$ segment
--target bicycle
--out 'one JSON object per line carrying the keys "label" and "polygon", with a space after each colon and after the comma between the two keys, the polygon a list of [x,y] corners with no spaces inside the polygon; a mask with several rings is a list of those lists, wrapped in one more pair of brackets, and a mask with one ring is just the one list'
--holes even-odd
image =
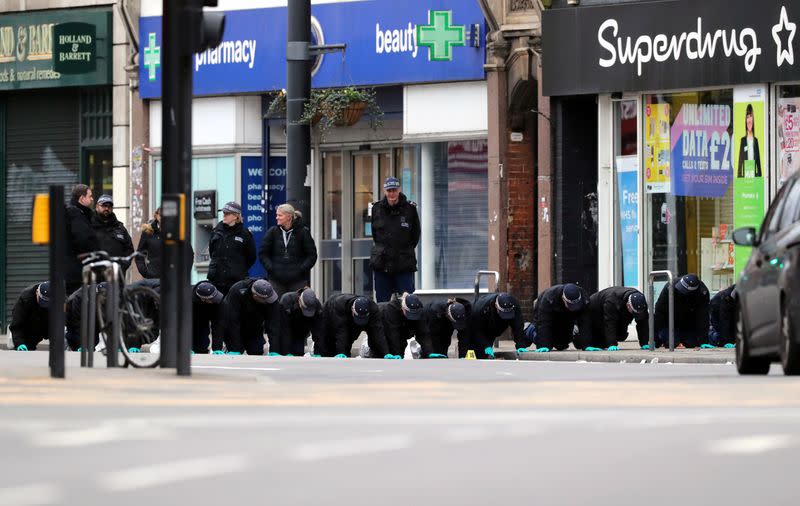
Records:
{"label": "bicycle", "polygon": [[[147,368],[156,367],[160,360],[160,350],[154,350],[152,344],[159,338],[160,294],[147,281],[125,286],[120,267],[122,263],[130,264],[131,260],[142,253],[136,252],[126,257],[111,257],[106,251],[93,251],[82,256],[84,278],[81,327],[81,349],[86,350],[86,356],[82,353],[81,365],[92,365],[92,354],[87,351],[93,347],[89,337],[98,334],[104,345],[109,367],[130,365],[137,368]],[[106,284],[106,289],[96,290],[98,274],[103,274]],[[88,316],[96,314],[96,331],[94,318]]]}

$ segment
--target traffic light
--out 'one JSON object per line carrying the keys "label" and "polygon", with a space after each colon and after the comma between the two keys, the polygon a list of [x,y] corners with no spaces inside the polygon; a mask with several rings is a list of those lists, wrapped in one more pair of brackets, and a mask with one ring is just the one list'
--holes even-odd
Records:
{"label": "traffic light", "polygon": [[204,11],[204,7],[216,7],[218,4],[218,0],[188,0],[186,6],[187,25],[191,31],[190,35],[187,39],[188,47],[186,48],[188,54],[201,53],[207,49],[216,47],[221,43],[225,26],[225,16],[223,12]]}

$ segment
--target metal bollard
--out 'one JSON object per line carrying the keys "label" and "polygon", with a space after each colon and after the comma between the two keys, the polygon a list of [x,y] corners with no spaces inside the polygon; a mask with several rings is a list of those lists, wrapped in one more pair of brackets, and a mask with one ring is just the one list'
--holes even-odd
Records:
{"label": "metal bollard", "polygon": [[669,349],[671,352],[675,350],[674,337],[674,297],[673,274],[668,270],[652,271],[648,277],[647,293],[649,314],[649,333],[650,331],[649,342],[650,350],[655,352],[655,330],[654,326],[655,304],[655,295],[653,292],[653,283],[656,277],[667,276],[668,302],[668,331]]}
{"label": "metal bollard", "polygon": [[105,309],[107,321],[110,325],[106,337],[107,367],[119,367],[118,355],[120,344],[120,336],[119,307],[121,292],[120,278],[119,273],[120,269],[118,264],[112,262],[106,269],[107,292]]}

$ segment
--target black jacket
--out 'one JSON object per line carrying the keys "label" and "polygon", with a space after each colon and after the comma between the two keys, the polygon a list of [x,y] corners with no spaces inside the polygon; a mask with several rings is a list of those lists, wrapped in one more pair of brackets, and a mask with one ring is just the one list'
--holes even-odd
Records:
{"label": "black jacket", "polygon": [[93,210],[83,206],[74,198],[66,208],[66,218],[68,245],[66,249],[66,285],[82,284],[82,265],[77,255],[99,250],[99,242],[92,224]]}
{"label": "black jacket", "polygon": [[295,355],[302,355],[305,347],[305,340],[310,334],[315,346],[314,354],[320,354],[322,337],[324,333],[323,311],[321,307],[313,317],[307,317],[303,314],[298,301],[300,294],[302,290],[294,292],[286,292],[280,299],[280,305],[283,312],[287,327],[288,339],[290,343],[290,352]]}
{"label": "black jacket", "polygon": [[315,243],[308,228],[304,225],[301,218],[295,218],[292,228],[286,233],[288,237],[288,244],[284,245],[284,233],[282,228],[278,226],[271,227],[264,236],[260,245],[259,258],[267,273],[269,279],[285,285],[298,281],[310,281],[310,271],[317,261],[317,251]]}
{"label": "black jacket", "polygon": [[389,349],[389,353],[403,356],[408,341],[413,335],[422,348],[422,356],[425,357],[432,352],[432,345],[426,322],[424,317],[416,321],[407,319],[403,313],[401,299],[396,296],[392,296],[391,301],[379,303],[384,331]]}
{"label": "black jacket", "polygon": [[[564,285],[554,285],[544,291],[538,296],[534,313],[534,320],[536,331],[535,343],[538,348],[544,347],[552,349],[566,349],[573,338],[576,349],[585,349],[591,341],[591,320],[588,306],[589,296],[586,290],[579,287],[586,302],[581,310],[571,311],[565,306],[562,300]],[[573,327],[577,323],[579,331],[577,336],[573,336]]]}
{"label": "black jacket", "polygon": [[[592,345],[604,348],[615,346],[621,341],[627,340],[628,335],[628,326],[634,320],[634,316],[627,308],[627,301],[631,294],[640,292],[636,289],[628,287],[610,287],[592,295],[589,300],[589,309],[591,320]],[[648,344],[649,340],[649,313],[645,311],[636,317],[636,323],[638,338],[640,345]]]}
{"label": "black jacket", "polygon": [[[112,256],[127,256],[133,253],[134,250],[131,237],[125,227],[117,218],[114,213],[110,213],[109,219],[105,220],[98,214],[94,214],[92,221],[92,226],[95,231],[99,245],[99,249],[105,251]],[[122,269],[127,270],[128,265],[124,265]]]}
{"label": "black jacket", "polygon": [[717,292],[714,297],[710,300],[709,309],[710,323],[711,327],[719,333],[718,339],[722,344],[735,343],[735,322],[736,302],[733,296],[735,284],[723,290]]}
{"label": "black jacket", "polygon": [[240,223],[229,227],[220,221],[213,230],[209,245],[210,261],[208,276],[208,280],[214,284],[221,292],[226,293],[229,287],[248,276],[248,271],[255,261],[256,257],[256,249],[252,233]]}
{"label": "black jacket", "polygon": [[472,308],[466,328],[458,333],[459,339],[469,334],[475,338],[482,339],[487,342],[501,335],[507,328],[511,329],[516,348],[522,348],[530,345],[523,331],[523,319],[521,309],[518,302],[514,299],[516,309],[514,318],[506,320],[499,316],[495,308],[495,300],[498,294],[494,293],[481,296]]}
{"label": "black jacket", "polygon": [[415,203],[408,201],[405,195],[400,193],[398,203],[394,206],[390,206],[385,198],[373,204],[372,209],[372,230],[374,243],[371,252],[370,265],[373,270],[389,273],[398,273],[415,272],[417,268],[415,249],[420,239],[420,223]]}
{"label": "black jacket", "polygon": [[225,341],[228,351],[243,352],[245,347],[242,332],[243,327],[249,330],[257,328],[263,331],[265,327],[269,338],[270,351],[285,354],[285,327],[279,301],[271,304],[262,304],[253,300],[251,293],[251,286],[258,279],[254,278],[248,278],[237,282],[230,288],[222,303],[222,309]]}
{"label": "black jacket", "polygon": [[145,279],[159,278],[161,272],[162,250],[161,235],[158,221],[153,220],[142,226],[141,233],[138,246],[137,251],[147,256],[145,257],[136,257],[135,262],[140,273]]}
{"label": "black jacket", "polygon": [[36,292],[39,282],[24,289],[19,296],[12,310],[12,320],[9,328],[13,341],[14,347],[24,344],[32,350],[40,340],[48,338],[48,309],[42,308],[37,302]]}
{"label": "black jacket", "polygon": [[[423,354],[426,356],[432,353],[436,353],[447,355],[447,350],[451,342],[454,329],[452,322],[448,319],[446,311],[447,311],[448,301],[441,300],[431,302],[426,306],[424,317],[426,324],[432,347],[430,351],[426,350],[423,343]],[[454,300],[464,305],[466,313],[468,319],[472,309],[472,304],[465,299],[457,298]]]}
{"label": "black jacket", "polygon": [[[224,323],[222,319],[222,307],[223,303],[215,304],[210,304],[203,301],[197,296],[197,286],[201,283],[197,283],[193,288],[192,293],[192,320],[193,342],[196,345],[205,340],[204,345],[207,346],[208,342],[209,326],[211,334],[211,347],[212,351],[222,350],[224,337]],[[194,351],[204,353],[205,349],[198,349]]]}
{"label": "black jacket", "polygon": [[343,354],[350,357],[352,346],[362,331],[366,331],[368,338],[368,343],[375,357],[384,357],[389,352],[378,305],[370,300],[370,315],[366,326],[357,325],[352,318],[352,307],[354,300],[359,296],[352,294],[338,294],[328,298],[323,307],[323,316],[325,328],[325,338],[324,355],[331,356],[338,354]]}
{"label": "black jacket", "polygon": [[[696,346],[707,342],[709,321],[709,292],[705,284],[701,281],[697,289],[687,294],[681,293],[677,288],[680,278],[674,280],[674,314],[675,342],[690,346]],[[654,321],[654,330],[656,337],[661,330],[668,331],[668,290],[666,285],[656,301]]]}

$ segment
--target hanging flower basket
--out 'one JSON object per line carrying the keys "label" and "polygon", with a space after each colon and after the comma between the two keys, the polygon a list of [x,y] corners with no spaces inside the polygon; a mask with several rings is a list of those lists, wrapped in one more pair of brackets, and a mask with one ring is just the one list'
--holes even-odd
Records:
{"label": "hanging flower basket", "polygon": [[372,89],[358,89],[350,87],[346,88],[313,90],[310,99],[306,102],[300,122],[315,126],[320,135],[324,139],[327,132],[330,128],[352,126],[359,122],[365,113],[369,114],[371,128],[376,129],[381,126],[383,113],[376,101],[376,92]]}
{"label": "hanging flower basket", "polygon": [[342,112],[340,121],[336,123],[336,126],[352,126],[359,122],[365,111],[367,106],[366,102],[361,101],[357,102],[354,102],[348,105]]}

